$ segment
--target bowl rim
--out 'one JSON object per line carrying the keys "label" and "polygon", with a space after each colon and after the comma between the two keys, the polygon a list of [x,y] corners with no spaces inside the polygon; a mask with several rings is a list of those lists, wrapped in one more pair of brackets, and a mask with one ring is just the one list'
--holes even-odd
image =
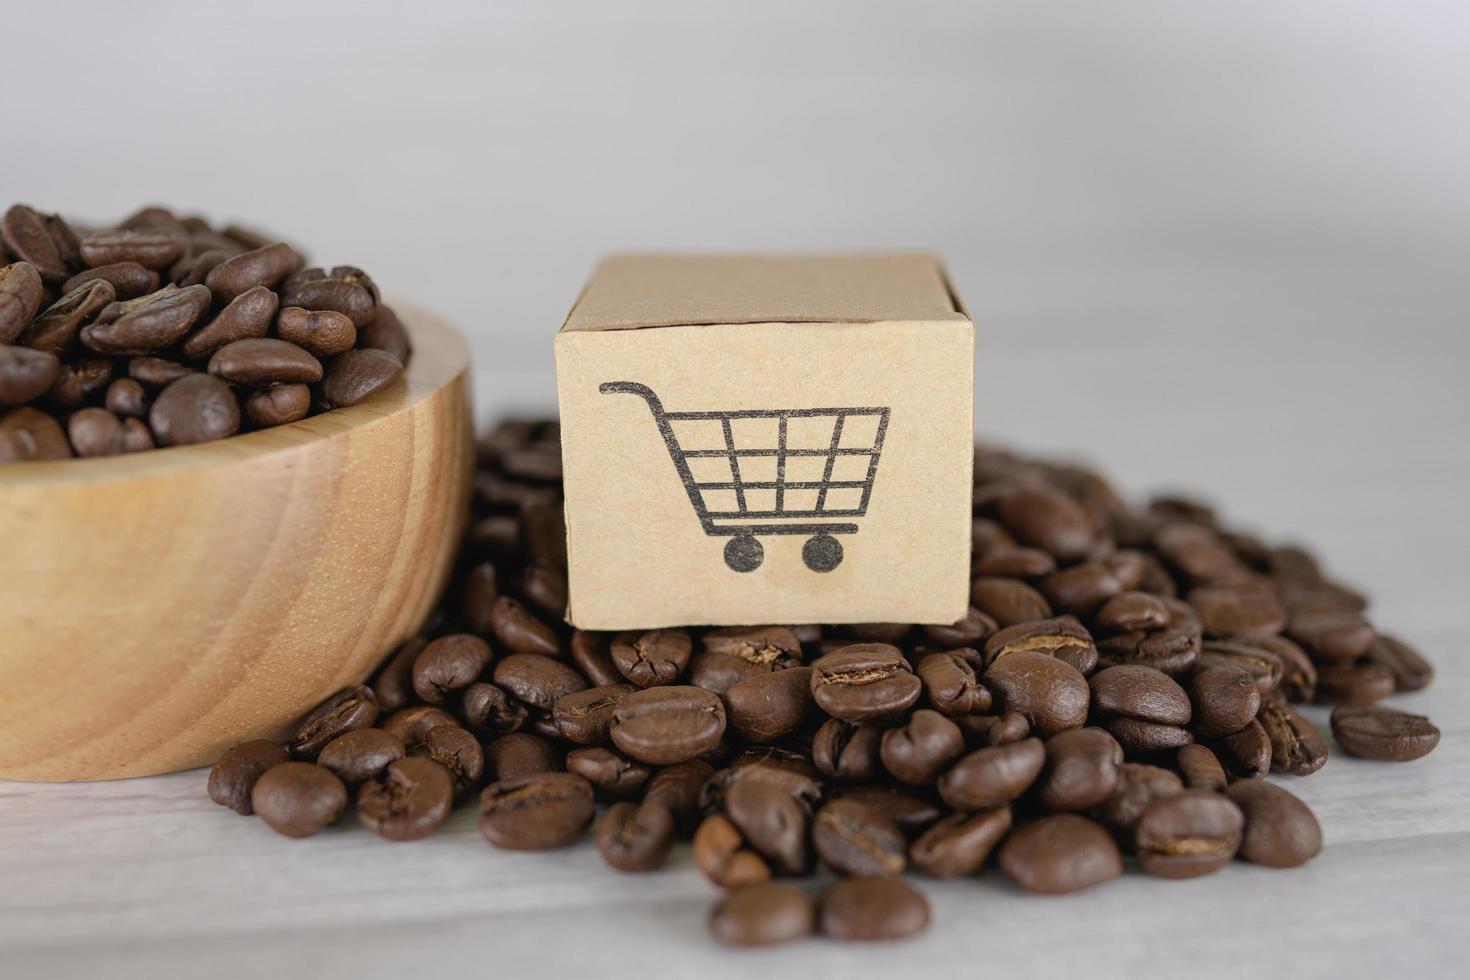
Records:
{"label": "bowl rim", "polygon": [[356,405],[338,408],[292,423],[246,433],[211,442],[103,457],[0,463],[0,490],[10,487],[88,483],[124,477],[145,477],[266,457],[357,431],[413,408],[468,372],[470,357],[467,342],[461,333],[442,317],[412,303],[389,301],[409,335],[413,350],[403,375],[389,387]]}

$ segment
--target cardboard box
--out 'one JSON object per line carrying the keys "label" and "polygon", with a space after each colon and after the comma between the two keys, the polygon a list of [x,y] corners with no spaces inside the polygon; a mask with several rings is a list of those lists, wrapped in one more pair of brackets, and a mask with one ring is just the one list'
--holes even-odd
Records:
{"label": "cardboard box", "polygon": [[840,256],[618,256],[599,266],[556,337],[569,559],[569,621],[581,628],[607,630],[666,626],[870,622],[953,623],[968,607],[973,444],[974,328],[935,257],[904,254]]}

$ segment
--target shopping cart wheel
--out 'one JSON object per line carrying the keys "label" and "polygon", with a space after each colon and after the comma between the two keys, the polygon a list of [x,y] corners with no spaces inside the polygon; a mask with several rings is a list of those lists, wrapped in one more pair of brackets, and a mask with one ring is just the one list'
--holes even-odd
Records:
{"label": "shopping cart wheel", "polygon": [[728,541],[724,550],[724,560],[730,569],[737,572],[750,572],[758,568],[763,560],[763,547],[755,537],[750,535],[737,535]]}
{"label": "shopping cart wheel", "polygon": [[832,571],[842,562],[843,550],[839,541],[831,535],[823,533],[809,538],[803,545],[802,553],[803,561],[812,571],[822,573]]}

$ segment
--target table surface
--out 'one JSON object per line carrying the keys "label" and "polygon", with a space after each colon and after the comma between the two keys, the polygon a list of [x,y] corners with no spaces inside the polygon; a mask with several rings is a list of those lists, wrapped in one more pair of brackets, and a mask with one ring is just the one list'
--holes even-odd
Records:
{"label": "table surface", "polygon": [[[1464,924],[1470,911],[1470,727],[1462,710],[1470,693],[1465,595],[1470,594],[1470,537],[1462,511],[1470,490],[1463,329],[1438,316],[1416,318],[1412,302],[1390,310],[1281,307],[1253,298],[1254,307],[1019,317],[996,316],[983,327],[978,397],[980,427],[1026,447],[1084,447],[1131,491],[1184,486],[1226,503],[1228,514],[1271,536],[1286,531],[1320,549],[1330,569],[1373,593],[1375,621],[1420,646],[1440,670],[1431,689],[1393,702],[1434,717],[1445,735],[1428,759],[1397,767],[1334,756],[1318,775],[1284,782],[1315,808],[1327,838],[1323,855],[1302,870],[1283,872],[1237,863],[1208,878],[1176,883],[1130,873],[1092,892],[1059,899],[1023,895],[993,872],[977,880],[920,883],[933,904],[933,925],[923,937],[886,947],[853,947],[815,940],[775,951],[731,954],[708,941],[702,924],[714,893],[680,848],[666,873],[635,877],[606,870],[588,842],[553,854],[497,853],[482,842],[466,809],[428,841],[392,845],[347,822],[309,841],[290,841],[208,802],[203,771],[108,783],[68,785],[0,784],[0,975],[7,977],[301,976],[528,975],[750,976],[761,970],[854,978],[959,965],[990,975],[1239,976],[1263,970],[1300,976],[1463,976]],[[548,365],[531,359],[478,376],[483,409],[549,402]]]}

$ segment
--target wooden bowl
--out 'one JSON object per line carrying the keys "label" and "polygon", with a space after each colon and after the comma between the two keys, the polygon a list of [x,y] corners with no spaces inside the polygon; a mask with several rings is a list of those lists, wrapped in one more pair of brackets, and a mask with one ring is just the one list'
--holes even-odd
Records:
{"label": "wooden bowl", "polygon": [[305,713],[336,689],[361,681],[387,652],[420,628],[447,579],[464,522],[473,457],[466,342],[450,325],[422,311],[397,307],[415,346],[403,379],[357,406],[213,443],[107,458],[0,466],[0,777],[33,780],[87,780],[145,775],[211,764],[224,748],[249,738],[284,738]]}

